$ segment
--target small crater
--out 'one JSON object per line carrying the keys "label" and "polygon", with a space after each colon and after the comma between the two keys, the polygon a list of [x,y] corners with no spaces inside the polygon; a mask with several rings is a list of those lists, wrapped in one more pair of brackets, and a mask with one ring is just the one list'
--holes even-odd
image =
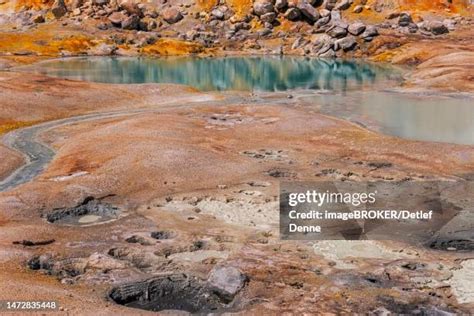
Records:
{"label": "small crater", "polygon": [[118,218],[120,212],[118,208],[102,200],[107,197],[97,198],[90,196],[84,199],[81,203],[73,207],[62,208],[54,209],[53,212],[46,215],[46,220],[51,223],[79,225],[86,225],[101,222],[106,222]]}
{"label": "small crater", "polygon": [[194,276],[183,274],[169,274],[155,277],[142,281],[120,285],[110,290],[109,297],[118,304],[149,311],[177,310],[200,314],[211,313],[222,313],[233,309],[229,304],[216,293],[208,283]]}
{"label": "small crater", "polygon": [[441,240],[436,240],[431,242],[428,246],[432,249],[450,251],[474,251],[474,240],[458,239],[449,240],[439,239]]}
{"label": "small crater", "polygon": [[270,176],[276,178],[290,178],[296,177],[296,173],[290,171],[286,169],[274,168],[271,169],[267,171],[267,173]]}
{"label": "small crater", "polygon": [[172,239],[173,238],[176,236],[176,233],[171,231],[153,231],[155,232],[151,232],[150,236],[155,239],[160,240]]}
{"label": "small crater", "polygon": [[243,151],[241,154],[255,159],[279,161],[286,160],[289,156],[282,150],[260,149],[258,150],[251,150]]}

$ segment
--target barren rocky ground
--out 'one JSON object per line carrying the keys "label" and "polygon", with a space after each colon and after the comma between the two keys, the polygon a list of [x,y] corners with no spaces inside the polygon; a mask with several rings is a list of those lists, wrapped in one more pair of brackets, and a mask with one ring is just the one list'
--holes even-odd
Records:
{"label": "barren rocky ground", "polygon": [[[410,66],[401,91],[446,91],[471,95],[473,90],[472,9],[467,2],[417,1],[168,1],[143,3],[106,1],[0,1],[0,61],[0,131],[4,136],[0,151],[0,184],[11,183],[0,195],[0,263],[0,300],[58,300],[61,314],[146,314],[150,312],[123,306],[136,307],[139,301],[162,297],[161,305],[146,308],[203,312],[254,314],[391,313],[435,315],[468,314],[474,311],[472,218],[469,213],[463,215],[467,228],[448,237],[442,235],[436,244],[424,239],[404,242],[366,241],[289,242],[278,239],[278,189],[280,181],[321,180],[363,181],[370,180],[400,181],[437,180],[473,181],[474,153],[473,146],[415,141],[384,135],[343,120],[327,116],[302,105],[298,99],[240,92],[204,93],[189,87],[168,84],[120,85],[81,82],[16,71],[14,67],[60,56],[93,55],[162,56],[166,55],[295,54],[317,57],[358,57]],[[21,155],[31,150],[23,140],[44,144],[53,154],[47,159]],[[8,177],[17,169],[37,161],[41,162],[25,182]],[[18,146],[8,147],[9,141],[17,139]]]}

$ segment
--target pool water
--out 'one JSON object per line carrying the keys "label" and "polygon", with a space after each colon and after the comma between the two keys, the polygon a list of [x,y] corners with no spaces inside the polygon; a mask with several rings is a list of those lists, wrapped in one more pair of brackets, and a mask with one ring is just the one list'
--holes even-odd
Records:
{"label": "pool water", "polygon": [[365,86],[382,85],[388,82],[394,83],[402,81],[402,72],[392,67],[378,65],[361,62],[295,57],[249,57],[205,58],[181,57],[153,59],[149,58],[107,57],[85,57],[77,58],[58,59],[37,64],[32,68],[28,68],[50,76],[105,83],[129,84],[150,83],[173,83],[189,85],[203,91],[225,91],[229,90],[250,91],[282,91],[294,89],[339,90],[357,89]]}
{"label": "pool water", "polygon": [[105,83],[126,84],[155,83],[174,83],[192,86],[202,91],[228,91],[232,90],[271,93],[285,91],[299,97],[296,100],[320,112],[352,121],[367,127],[387,134],[409,139],[428,141],[474,145],[474,99],[472,95],[415,94],[395,92],[402,82],[405,71],[394,67],[359,61],[333,60],[324,60],[314,58],[270,56],[266,57],[233,57],[211,58],[183,57],[170,58],[88,57],[59,59],[39,63],[22,69],[56,77]]}

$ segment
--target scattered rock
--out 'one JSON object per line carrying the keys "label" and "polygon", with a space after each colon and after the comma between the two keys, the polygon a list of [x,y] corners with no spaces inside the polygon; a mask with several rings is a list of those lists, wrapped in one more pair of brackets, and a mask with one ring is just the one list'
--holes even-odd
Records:
{"label": "scattered rock", "polygon": [[349,9],[352,4],[353,0],[341,0],[339,3],[338,2],[334,8],[334,9],[339,10],[345,10]]}
{"label": "scattered rock", "polygon": [[175,8],[168,8],[164,10],[163,9],[162,15],[163,19],[168,23],[170,24],[174,24],[178,22],[182,19],[183,19],[183,16],[179,10]]}
{"label": "scattered rock", "polygon": [[294,8],[289,8],[285,13],[285,18],[291,21],[295,21],[299,19],[300,19],[301,15],[300,11],[298,9]]}
{"label": "scattered rock", "polygon": [[43,14],[38,14],[34,16],[33,17],[32,19],[33,23],[38,23],[36,24],[43,23],[45,22],[45,18]]}
{"label": "scattered rock", "polygon": [[288,6],[288,1],[286,0],[276,0],[275,4],[275,8],[280,11],[284,9]]}
{"label": "scattered rock", "polygon": [[407,13],[401,13],[399,16],[398,21],[398,25],[404,27],[408,26],[409,24],[413,23],[412,16]]}
{"label": "scattered rock", "polygon": [[136,15],[132,15],[122,20],[121,25],[122,28],[126,30],[134,30],[139,28],[140,18]]}
{"label": "scattered rock", "polygon": [[442,34],[449,33],[449,31],[448,29],[442,22],[438,21],[431,21],[427,22],[424,22],[424,28],[429,31],[435,35],[440,35]]}
{"label": "scattered rock", "polygon": [[330,28],[326,33],[333,38],[341,38],[346,36],[347,34],[347,29],[339,26],[335,26],[331,28]]}
{"label": "scattered rock", "polygon": [[254,12],[257,16],[261,16],[268,13],[274,12],[274,7],[272,3],[272,2],[264,0],[259,0],[255,2],[254,1],[253,8]]}
{"label": "scattered rock", "polygon": [[374,26],[370,25],[368,26],[367,26],[364,32],[360,35],[365,41],[369,41],[373,40],[373,38],[379,35],[377,28]]}
{"label": "scattered rock", "polygon": [[357,36],[364,32],[366,28],[365,24],[364,24],[360,22],[357,22],[350,24],[348,28],[348,32],[353,35],[356,36]]}
{"label": "scattered rock", "polygon": [[120,27],[122,26],[122,22],[127,18],[122,12],[113,12],[108,18],[108,19],[114,26],[118,26]]}
{"label": "scattered rock", "polygon": [[217,266],[212,270],[208,279],[208,282],[212,289],[223,299],[228,302],[232,301],[235,296],[245,285],[248,280],[247,276],[245,275],[238,269],[233,267],[229,267]]}
{"label": "scattered rock", "polygon": [[307,2],[307,0],[298,0],[297,3],[296,7],[300,10],[301,14],[307,18],[310,22],[315,22],[320,18],[319,13],[312,5]]}
{"label": "scattered rock", "polygon": [[354,36],[348,36],[343,38],[342,38],[335,41],[334,46],[334,50],[338,50],[341,49],[345,51],[349,51],[354,49],[357,45],[357,42]]}

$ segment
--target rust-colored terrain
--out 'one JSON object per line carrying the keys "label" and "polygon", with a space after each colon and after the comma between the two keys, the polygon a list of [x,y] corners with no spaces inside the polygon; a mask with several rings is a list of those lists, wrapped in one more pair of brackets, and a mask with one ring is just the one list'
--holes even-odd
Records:
{"label": "rust-colored terrain", "polygon": [[[195,88],[169,84],[103,84],[53,78],[14,68],[53,58],[76,56],[139,56],[156,57],[172,55],[213,56],[271,54],[331,58],[360,58],[408,67],[401,92],[472,94],[474,90],[473,8],[468,1],[396,1],[392,0],[312,1],[319,18],[303,15],[293,19],[288,12],[307,1],[289,1],[277,10],[277,1],[266,1],[274,6],[271,12],[261,13],[253,0],[137,2],[131,1],[0,1],[0,135],[4,136],[0,151],[0,185],[24,166],[43,157],[26,157],[8,145],[23,133],[34,132],[29,139],[45,144],[54,154],[35,177],[0,192],[0,300],[56,300],[60,305],[57,314],[149,314],[144,310],[123,306],[166,290],[174,294],[166,309],[175,314],[181,305],[199,306],[198,312],[235,312],[243,314],[421,314],[425,315],[470,314],[474,309],[472,249],[432,249],[425,239],[402,242],[377,241],[293,242],[279,240],[278,199],[280,181],[416,181],[423,180],[474,181],[474,146],[409,140],[377,133],[364,127],[317,112],[293,96],[262,94],[257,100],[251,92],[198,92]],[[229,277],[237,291],[206,292],[215,275]],[[373,32],[331,37],[336,26],[344,29],[357,22]],[[205,301],[196,302],[200,294],[208,295]],[[327,16],[331,16],[331,22],[319,22]]]}

